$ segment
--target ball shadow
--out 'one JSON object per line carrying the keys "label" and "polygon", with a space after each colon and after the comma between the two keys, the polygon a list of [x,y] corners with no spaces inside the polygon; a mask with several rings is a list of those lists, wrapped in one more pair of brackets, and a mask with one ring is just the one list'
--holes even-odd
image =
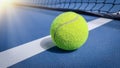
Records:
{"label": "ball shadow", "polygon": [[[43,39],[42,39],[40,43],[40,46],[46,50],[46,51],[54,53],[70,53],[75,51],[77,50],[73,50],[69,51],[63,50],[57,47],[53,42],[51,38],[52,37],[48,37]],[[49,48],[50,48],[50,49],[49,50]]]}

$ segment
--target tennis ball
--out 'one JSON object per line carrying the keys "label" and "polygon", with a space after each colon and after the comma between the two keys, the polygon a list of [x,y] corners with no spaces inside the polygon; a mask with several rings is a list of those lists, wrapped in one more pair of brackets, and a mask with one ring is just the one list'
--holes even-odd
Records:
{"label": "tennis ball", "polygon": [[86,41],[88,37],[88,35],[89,33],[87,24],[84,18],[80,15],[76,13],[72,12],[67,12],[63,13],[56,17],[51,26],[50,31],[50,32],[52,39],[58,48],[59,47],[60,49],[67,50],[74,50],[80,48]]}

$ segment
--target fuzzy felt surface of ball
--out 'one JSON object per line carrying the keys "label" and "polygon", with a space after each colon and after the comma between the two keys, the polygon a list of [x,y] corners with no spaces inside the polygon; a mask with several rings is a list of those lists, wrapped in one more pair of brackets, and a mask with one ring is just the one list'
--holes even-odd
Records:
{"label": "fuzzy felt surface of ball", "polygon": [[88,27],[86,20],[80,15],[74,12],[65,12],[61,14],[56,17],[53,22],[50,29],[50,32],[52,39],[58,48],[59,47],[60,49],[67,50],[74,50],[79,48],[85,43],[87,39],[89,34]]}

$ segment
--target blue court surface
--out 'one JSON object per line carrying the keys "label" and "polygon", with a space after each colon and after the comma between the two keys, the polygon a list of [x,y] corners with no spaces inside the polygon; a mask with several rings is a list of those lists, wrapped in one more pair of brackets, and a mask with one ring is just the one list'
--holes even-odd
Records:
{"label": "blue court surface", "polygon": [[0,68],[120,68],[120,22],[119,20],[115,20],[104,18],[96,17],[94,16],[82,15],[86,20],[88,22],[89,32],[89,37],[87,41],[82,47],[77,50],[73,51],[65,51],[58,49],[52,41],[50,35],[50,28],[51,24],[55,17],[64,12],[41,9],[33,8],[29,7],[11,6],[13,7],[6,8],[4,12],[0,14],[0,62]]}

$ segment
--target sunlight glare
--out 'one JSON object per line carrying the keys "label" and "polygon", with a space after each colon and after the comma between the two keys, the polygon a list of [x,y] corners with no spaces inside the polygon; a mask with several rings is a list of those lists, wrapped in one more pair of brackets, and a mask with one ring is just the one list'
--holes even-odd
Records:
{"label": "sunlight glare", "polygon": [[11,5],[13,5],[11,4],[15,1],[13,0],[0,0],[0,8],[10,7],[9,6]]}

